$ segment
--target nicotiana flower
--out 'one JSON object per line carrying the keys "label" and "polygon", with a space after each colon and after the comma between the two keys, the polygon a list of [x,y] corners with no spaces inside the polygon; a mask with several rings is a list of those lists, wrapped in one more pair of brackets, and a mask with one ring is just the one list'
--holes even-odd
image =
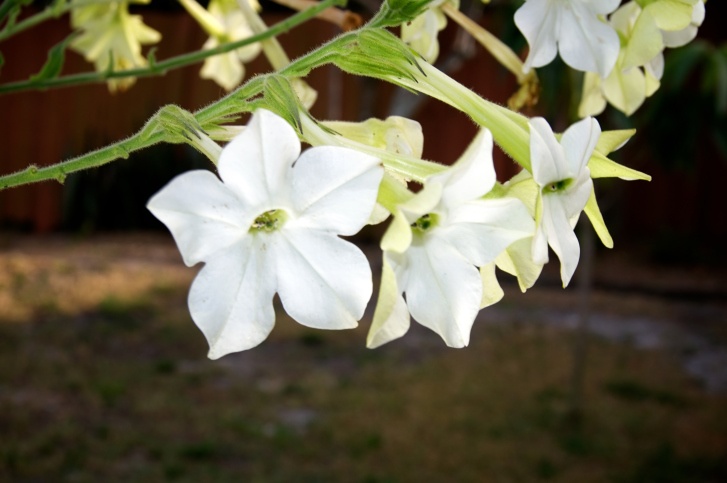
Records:
{"label": "nicotiana flower", "polygon": [[462,347],[468,345],[471,327],[480,308],[488,303],[484,299],[483,278],[476,267],[491,263],[503,250],[515,241],[532,235],[534,223],[521,201],[513,198],[481,199],[496,183],[492,157],[492,134],[484,128],[457,163],[448,170],[430,177],[422,190],[406,202],[397,206],[397,212],[381,243],[384,254],[382,279],[379,300],[366,344],[372,348],[404,335],[410,326],[410,315],[420,323],[439,334],[450,347]]}
{"label": "nicotiana flower", "polygon": [[[226,53],[211,57],[206,59],[200,72],[200,77],[214,80],[220,86],[229,91],[238,86],[243,79],[245,74],[244,63],[252,61],[261,51],[260,43],[255,43]],[[246,19],[234,0],[210,0],[207,11],[221,24],[224,33],[220,35],[212,34],[202,47],[205,49],[212,49],[223,43],[240,40],[252,36],[253,32]],[[260,8],[256,0],[249,0],[255,7]]]}
{"label": "nicotiana flower", "polygon": [[536,222],[537,226],[532,246],[532,258],[535,263],[544,263],[548,261],[548,244],[561,261],[561,276],[564,287],[568,285],[579,261],[580,249],[577,238],[573,229],[593,192],[593,185],[590,172],[587,165],[595,149],[601,133],[599,123],[594,118],[586,118],[567,128],[559,142],[548,124],[543,118],[534,118],[529,121],[532,175],[539,188],[536,210]]}
{"label": "nicotiana flower", "polygon": [[530,51],[525,62],[525,72],[529,71],[531,67],[539,67],[549,64],[559,51],[564,62],[573,68],[581,71],[596,72],[602,77],[606,77],[613,67],[617,59],[619,48],[619,40],[617,32],[598,17],[611,13],[618,7],[620,0],[526,0],[525,4],[515,13],[515,23],[526,38],[530,47]]}
{"label": "nicotiana flower", "polygon": [[[261,9],[257,0],[242,0],[244,4],[238,5],[236,0],[210,0],[207,10],[200,6],[196,0],[179,0],[182,5],[195,19],[210,36],[203,46],[204,49],[213,49],[223,44],[240,40],[253,36],[254,32],[241,8],[249,4],[253,11]],[[225,53],[206,58],[200,73],[201,78],[212,79],[222,87],[229,91],[238,86],[244,77],[245,71],[243,63],[253,60],[261,50],[261,46],[258,42]]]}
{"label": "nicotiana flower", "polygon": [[312,148],[300,155],[300,143],[294,130],[283,119],[268,111],[258,110],[244,131],[223,149],[218,166],[221,181],[209,171],[191,171],[175,178],[149,201],[147,208],[171,230],[186,265],[205,263],[192,285],[188,299],[191,316],[210,344],[209,358],[215,359],[229,353],[254,347],[266,338],[274,324],[273,296],[278,293],[284,308],[293,319],[306,326],[324,329],[354,328],[361,317],[372,292],[371,272],[366,258],[356,246],[337,237],[353,235],[364,226],[374,206],[383,169],[376,158],[345,148],[327,146]]}
{"label": "nicotiana flower", "polygon": [[[141,54],[141,44],[154,44],[162,38],[159,32],[145,25],[140,15],[129,15],[127,1],[95,4],[74,8],[71,13],[71,26],[80,31],[81,35],[71,42],[71,48],[82,54],[88,61],[93,63],[97,71],[102,72],[107,70],[118,71],[147,66],[146,60]],[[112,79],[106,81],[110,91],[125,90],[133,85],[136,79],[131,77]]]}
{"label": "nicotiana flower", "polygon": [[626,3],[611,15],[609,22],[618,32],[623,42],[616,65],[609,76],[603,79],[588,72],[584,79],[582,99],[579,108],[579,116],[584,117],[601,113],[605,108],[607,102],[627,115],[631,115],[642,105],[644,101],[658,90],[664,67],[663,51],[667,47],[676,47],[684,45],[693,39],[704,18],[704,3],[700,0],[656,0],[643,8],[635,1]]}

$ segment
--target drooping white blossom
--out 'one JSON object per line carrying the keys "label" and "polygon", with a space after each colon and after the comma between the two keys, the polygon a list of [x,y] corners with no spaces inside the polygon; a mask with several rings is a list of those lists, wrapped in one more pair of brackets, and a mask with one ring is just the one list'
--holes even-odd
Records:
{"label": "drooping white blossom", "polygon": [[515,198],[482,199],[492,188],[496,182],[492,159],[492,134],[484,128],[459,161],[449,169],[428,179],[423,189],[408,201],[398,206],[398,211],[382,241],[384,263],[379,301],[367,342],[368,347],[376,347],[405,334],[410,326],[410,316],[442,337],[449,347],[462,347],[468,345],[471,327],[480,308],[490,302],[483,295],[483,281],[490,278],[482,276],[476,267],[489,264],[514,241],[533,235],[534,223],[523,204]]}
{"label": "drooping white blossom", "polygon": [[558,52],[565,63],[575,69],[588,72],[596,72],[602,77],[606,77],[613,67],[618,56],[619,46],[619,38],[615,30],[599,17],[613,12],[618,6],[621,0],[526,0],[525,4],[515,13],[515,23],[526,38],[530,47],[530,51],[524,65],[526,73],[530,68],[545,66],[553,60]]}
{"label": "drooping white blossom", "polygon": [[223,149],[218,166],[220,178],[205,170],[187,172],[175,178],[149,201],[147,208],[171,230],[186,265],[205,264],[192,284],[188,300],[191,316],[207,338],[210,346],[209,357],[215,359],[227,354],[256,346],[267,337],[274,324],[273,296],[278,293],[283,306],[290,316],[303,325],[324,329],[354,328],[361,317],[372,292],[371,272],[366,258],[358,248],[337,235],[353,235],[364,226],[374,206],[383,169],[376,158],[345,148],[327,146],[312,148],[300,155],[300,143],[294,130],[283,119],[268,111],[258,110],[244,131]]}
{"label": "drooping white blossom", "polygon": [[532,257],[535,263],[546,263],[548,259],[548,244],[560,259],[563,287],[567,286],[576,269],[580,255],[580,247],[573,228],[594,190],[588,163],[599,139],[601,132],[598,122],[592,118],[586,118],[567,128],[559,142],[546,120],[542,118],[534,118],[529,121],[530,135],[530,149],[533,178],[539,187],[538,200],[540,204],[540,217],[536,207],[536,220],[537,226],[532,246]]}

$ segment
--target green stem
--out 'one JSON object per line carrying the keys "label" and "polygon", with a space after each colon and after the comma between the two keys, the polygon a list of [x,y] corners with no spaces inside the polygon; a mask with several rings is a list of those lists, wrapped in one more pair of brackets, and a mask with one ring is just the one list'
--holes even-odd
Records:
{"label": "green stem", "polygon": [[[149,120],[140,132],[122,141],[66,161],[42,168],[31,166],[21,171],[0,177],[0,191],[7,188],[49,180],[64,181],[67,175],[81,170],[100,166],[120,158],[126,159],[131,152],[139,150],[160,142],[171,141],[167,133],[159,131],[158,114]],[[264,76],[256,76],[232,93],[196,112],[193,116],[203,128],[223,119],[227,119],[244,111],[249,107],[247,100],[259,94],[263,89]],[[273,27],[269,31],[277,32],[284,28],[281,24],[291,25],[290,20],[296,19],[296,24],[314,16],[321,11],[335,5],[345,5],[346,0],[324,0],[317,6],[291,17],[288,22],[282,22]],[[316,54],[324,45],[308,54],[307,57]],[[305,61],[304,57],[300,59],[307,65],[311,64]]]}
{"label": "green stem", "polygon": [[146,136],[144,129],[138,133],[124,140],[69,160],[46,167],[39,168],[35,166],[31,166],[21,171],[8,175],[0,177],[0,191],[7,188],[49,180],[54,180],[63,183],[67,175],[79,171],[100,166],[120,158],[124,159],[128,158],[130,153],[163,141],[165,141],[165,133],[156,133]]}
{"label": "green stem", "polygon": [[314,17],[327,8],[346,5],[347,0],[324,0],[317,5],[276,24],[262,33],[234,42],[224,44],[212,49],[202,50],[173,57],[160,62],[151,62],[148,67],[108,72],[92,72],[65,76],[37,81],[21,81],[0,85],[0,94],[29,90],[52,88],[101,82],[111,78],[134,77],[146,77],[165,74],[167,71],[193,64],[215,55],[231,51],[247,45],[265,40],[288,31]]}
{"label": "green stem", "polygon": [[57,18],[71,10],[79,7],[96,4],[112,3],[119,0],[77,0],[73,2],[67,0],[62,6],[54,5],[49,6],[39,13],[31,16],[16,24],[9,25],[0,31],[0,42],[5,40],[21,32],[53,18]]}

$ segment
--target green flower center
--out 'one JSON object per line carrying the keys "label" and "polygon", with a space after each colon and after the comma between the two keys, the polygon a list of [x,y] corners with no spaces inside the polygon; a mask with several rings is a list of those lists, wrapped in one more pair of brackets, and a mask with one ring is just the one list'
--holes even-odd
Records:
{"label": "green flower center", "polygon": [[255,219],[250,228],[249,232],[267,232],[267,233],[275,231],[281,228],[287,219],[287,213],[282,210],[269,210],[260,215]]}
{"label": "green flower center", "polygon": [[570,177],[562,180],[549,183],[545,185],[542,189],[542,193],[546,194],[564,191],[573,181]]}
{"label": "green flower center", "polygon": [[412,229],[415,233],[424,234],[429,230],[437,226],[439,219],[438,215],[434,213],[430,213],[424,215],[411,224]]}

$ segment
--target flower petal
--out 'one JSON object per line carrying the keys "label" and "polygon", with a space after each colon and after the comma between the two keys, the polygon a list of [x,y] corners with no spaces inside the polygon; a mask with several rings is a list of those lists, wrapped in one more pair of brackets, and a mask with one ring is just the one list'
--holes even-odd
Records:
{"label": "flower petal", "polygon": [[463,154],[451,168],[439,174],[431,176],[428,181],[441,182],[443,186],[442,201],[443,206],[456,206],[466,201],[473,200],[481,197],[490,191],[496,182],[496,176],[492,157],[493,141],[491,132],[484,127],[478,133]]}
{"label": "flower petal", "polygon": [[210,346],[209,358],[216,359],[230,353],[249,349],[258,345],[266,338],[274,326],[275,316],[272,300],[275,292],[275,280],[265,256],[264,237],[247,237],[242,243],[231,249],[220,252],[208,260],[193,282],[188,299],[189,308],[192,318],[204,334]]}
{"label": "flower petal", "polygon": [[587,6],[574,1],[568,3],[570,8],[560,8],[561,19],[558,48],[564,62],[575,69],[590,72],[597,72],[603,79],[609,74],[614,66],[618,57],[620,43],[618,35],[612,27],[599,19],[594,11]]}
{"label": "flower petal", "polygon": [[548,64],[556,57],[557,49],[558,10],[552,7],[547,0],[528,0],[517,10],[514,16],[515,24],[526,38],[530,47],[530,51],[524,65],[524,71],[528,72],[532,67],[540,67]]}
{"label": "flower petal", "polygon": [[415,320],[439,334],[450,347],[463,347],[469,344],[470,331],[482,299],[482,283],[478,270],[449,244],[434,237],[429,237],[426,242],[413,244],[407,252],[409,274],[404,289],[409,310]]}
{"label": "flower petal", "polygon": [[553,182],[563,180],[569,177],[568,168],[568,163],[563,149],[556,139],[550,126],[544,118],[536,117],[529,120],[530,136],[530,148],[531,164],[533,172],[533,177],[540,187]]}
{"label": "flower petal", "polygon": [[176,242],[185,264],[191,266],[210,257],[222,249],[240,241],[247,235],[248,229],[254,218],[246,211],[247,207],[212,173],[204,170],[196,170],[181,174],[172,180],[148,201],[147,208],[169,228]]}
{"label": "flower petal", "polygon": [[275,238],[275,245],[270,249],[275,259],[279,293],[283,306],[290,316],[300,323],[309,327],[325,329],[344,329],[356,327],[372,294],[372,280],[371,271],[366,257],[356,246],[329,233],[283,227]]}
{"label": "flower petal", "polygon": [[551,195],[543,197],[543,215],[542,222],[544,230],[547,236],[548,243],[560,260],[561,264],[561,276],[564,288],[568,285],[576,269],[580,255],[580,249],[578,240],[571,226],[560,196]]}
{"label": "flower petal", "polygon": [[514,242],[520,239],[532,236],[535,228],[534,220],[529,214],[525,206],[520,200],[513,198],[503,198],[499,199],[475,200],[459,207],[450,220],[450,226],[443,227],[441,236],[459,251],[467,260],[478,266],[494,261],[498,255]]}
{"label": "flower petal", "polygon": [[224,148],[218,164],[220,176],[227,186],[249,205],[264,209],[279,208],[288,202],[289,171],[300,154],[300,143],[294,130],[285,120],[270,111],[259,109],[254,114],[246,129]]}
{"label": "flower petal", "polygon": [[378,159],[351,149],[331,146],[322,146],[309,149],[302,154],[294,166],[292,177],[292,204],[301,213],[295,224],[312,228],[317,228],[343,235],[354,235],[367,223],[375,204],[379,187],[384,171]]}
{"label": "flower petal", "polygon": [[593,117],[588,117],[572,125],[564,132],[560,143],[563,148],[568,163],[570,176],[576,176],[585,168],[595,148],[601,134],[600,124]]}

